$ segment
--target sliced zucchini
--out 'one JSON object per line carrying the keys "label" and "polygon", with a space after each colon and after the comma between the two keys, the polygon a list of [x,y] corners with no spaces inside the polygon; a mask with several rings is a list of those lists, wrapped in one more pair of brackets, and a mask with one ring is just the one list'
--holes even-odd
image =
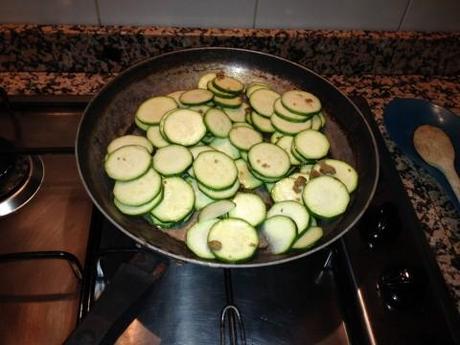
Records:
{"label": "sliced zucchini", "polygon": [[247,87],[246,92],[247,97],[250,97],[254,91],[261,89],[270,89],[269,85],[259,82],[255,82],[257,83],[252,83]]}
{"label": "sliced zucchini", "polygon": [[177,175],[182,173],[188,169],[192,165],[193,157],[190,151],[186,147],[179,145],[168,145],[168,146],[158,149],[153,157],[153,168],[162,175],[165,176]]}
{"label": "sliced zucchini", "polygon": [[238,178],[241,185],[246,189],[254,189],[262,185],[264,183],[263,182],[255,177],[249,170],[246,161],[242,159],[235,160],[235,164],[238,170]]}
{"label": "sliced zucchini", "polygon": [[213,85],[218,89],[224,92],[232,93],[234,94],[238,94],[242,92],[244,88],[244,85],[238,80],[234,78],[228,76],[222,75],[217,75],[217,76],[213,81]]}
{"label": "sliced zucchini", "polygon": [[251,115],[251,113],[247,113],[245,117],[245,119],[246,123],[251,124],[249,125],[253,126]]}
{"label": "sliced zucchini", "polygon": [[154,169],[149,169],[145,174],[133,180],[127,181],[116,181],[113,190],[114,197],[120,202],[126,205],[133,206],[139,206],[149,202],[158,195],[162,187],[161,182],[161,177]]}
{"label": "sliced zucchini", "polygon": [[297,240],[296,240],[292,246],[293,249],[296,249],[300,250],[309,248],[313,246],[323,235],[323,229],[317,226],[313,226],[306,230]]}
{"label": "sliced zucchini", "polygon": [[297,160],[301,162],[301,164],[306,164],[312,161],[313,160],[308,160],[303,157],[296,149],[295,145],[292,145],[291,148],[291,153]]}
{"label": "sliced zucchini", "polygon": [[310,227],[317,226],[318,226],[317,220],[312,216],[310,216]]}
{"label": "sliced zucchini", "polygon": [[195,195],[193,189],[186,181],[179,177],[169,177],[162,180],[164,196],[162,200],[151,212],[151,214],[162,222],[178,222],[186,217],[193,210],[195,201]]}
{"label": "sliced zucchini", "polygon": [[201,142],[205,144],[210,144],[214,139],[218,139],[216,138],[215,138],[212,134],[208,132],[202,139]]}
{"label": "sliced zucchini", "polygon": [[116,180],[123,181],[127,181],[135,179],[141,176],[150,168],[151,162],[151,157],[149,152],[143,146],[133,145],[123,146],[109,154],[104,163],[105,170],[108,176]]}
{"label": "sliced zucchini", "polygon": [[180,102],[180,96],[186,91],[184,90],[177,90],[179,91],[175,91],[167,95],[168,97],[172,97],[176,102],[179,107],[182,108],[186,107],[185,105]]}
{"label": "sliced zucchini", "polygon": [[276,143],[276,145],[280,147],[284,150],[285,150],[289,157],[291,165],[299,165],[302,163],[292,154],[291,149],[293,141],[293,137],[291,136],[283,136],[283,137],[279,139]]}
{"label": "sliced zucchini", "polygon": [[310,174],[310,173],[314,166],[314,164],[305,164],[300,167],[300,171],[301,173]]}
{"label": "sliced zucchini", "polygon": [[229,212],[229,216],[233,218],[243,219],[244,220],[253,226],[257,226],[264,221],[266,214],[266,207],[261,197],[256,194],[238,192],[233,199],[236,206]]}
{"label": "sliced zucchini", "polygon": [[267,177],[263,175],[262,175],[256,171],[249,165],[248,166],[248,167],[251,173],[252,174],[258,179],[264,182],[273,183],[274,183],[280,180],[280,179],[285,176],[277,177]]}
{"label": "sliced zucchini", "polygon": [[265,220],[261,228],[261,232],[269,243],[269,248],[272,254],[281,254],[286,252],[290,249],[296,238],[297,234],[297,230],[296,225],[292,219],[286,216],[280,215],[276,215]]}
{"label": "sliced zucchini", "polygon": [[136,118],[146,124],[151,125],[157,125],[160,121],[164,114],[171,110],[176,109],[178,106],[174,98],[166,96],[156,96],[158,97],[153,97],[143,102],[139,107],[136,112]]}
{"label": "sliced zucchini", "polygon": [[262,88],[257,90],[253,92],[249,98],[249,102],[253,109],[262,116],[269,117],[273,114],[274,110],[274,104],[276,100],[281,96],[274,91],[269,89]]}
{"label": "sliced zucchini", "polygon": [[257,112],[253,111],[251,114],[251,121],[254,126],[260,131],[266,133],[271,133],[275,132],[275,130],[272,124],[270,119],[262,116],[257,113]]}
{"label": "sliced zucchini", "polygon": [[320,132],[310,129],[301,132],[297,134],[294,138],[294,145],[295,149],[300,155],[306,159],[319,159],[327,155],[330,147],[330,144],[326,136]]}
{"label": "sliced zucchini", "polygon": [[145,147],[145,149],[150,153],[154,152],[153,151],[153,147],[152,145],[145,137],[136,135],[126,135],[117,138],[111,141],[107,148],[107,153],[109,154],[121,147],[131,145],[136,145]]}
{"label": "sliced zucchini", "polygon": [[236,127],[233,127],[229,133],[229,139],[234,146],[241,150],[247,151],[254,145],[262,142],[263,138],[261,134],[257,131],[251,128],[240,126]]}
{"label": "sliced zucchini", "polygon": [[312,122],[311,129],[314,130],[319,131],[321,128],[321,124],[322,126],[321,118],[317,115],[319,114],[316,114],[311,117]]}
{"label": "sliced zucchini", "polygon": [[188,106],[188,109],[198,112],[199,114],[203,116],[208,110],[212,108],[210,105],[206,104],[204,104],[200,105]]}
{"label": "sliced zucchini", "polygon": [[147,131],[149,129],[150,125],[142,122],[143,121],[140,121],[136,116],[134,120],[134,121],[137,127],[140,129],[144,131]]}
{"label": "sliced zucchini", "polygon": [[236,159],[240,158],[240,151],[232,144],[228,138],[214,138],[210,143],[210,147],[225,154],[231,158]]}
{"label": "sliced zucchini", "polygon": [[164,139],[160,132],[159,127],[160,126],[153,126],[149,127],[146,134],[147,138],[155,147],[160,148],[170,145],[170,143]]}
{"label": "sliced zucchini", "polygon": [[210,101],[212,100],[213,96],[214,96],[212,92],[206,89],[202,89],[198,88],[200,89],[194,89],[186,91],[181,95],[179,99],[182,104],[193,106],[196,105],[200,105],[205,104]]}
{"label": "sliced zucchini", "polygon": [[220,90],[215,87],[212,81],[209,81],[207,85],[207,89],[209,90],[215,95],[222,98],[234,98],[235,96],[235,94],[226,92]]}
{"label": "sliced zucchini", "polygon": [[[163,131],[167,140],[171,142],[185,146],[191,146],[199,142],[203,138],[206,133],[206,128],[204,124],[202,116],[197,112],[187,109],[178,109],[168,114],[164,121]],[[160,133],[161,131],[161,125],[160,127]]]}
{"label": "sliced zucchini", "polygon": [[303,204],[302,194],[304,187],[306,183],[306,179],[303,177],[291,178],[293,177],[287,177],[282,179],[275,183],[271,191],[271,195],[274,202],[279,202],[283,201],[290,200],[296,201]]}
{"label": "sliced zucchini", "polygon": [[317,115],[320,117],[321,123],[321,128],[323,128],[326,124],[326,117],[323,112],[321,112]]}
{"label": "sliced zucchini", "polygon": [[332,176],[340,180],[346,187],[349,193],[353,192],[356,188],[358,184],[358,175],[355,169],[347,163],[339,160],[329,159],[325,159],[320,161],[314,165],[313,170],[317,171],[319,174],[328,175]]}
{"label": "sliced zucchini", "polygon": [[285,134],[277,131],[275,131],[270,138],[270,142],[273,144],[277,144],[276,143],[281,137],[285,136]]}
{"label": "sliced zucchini", "polygon": [[140,215],[145,214],[149,212],[156,206],[160,203],[163,197],[163,193],[162,188],[159,194],[150,201],[142,205],[136,206],[134,206],[126,205],[122,203],[115,198],[114,203],[118,210],[124,214],[129,215]]}
{"label": "sliced zucchini", "polygon": [[210,198],[199,189],[198,186],[197,182],[194,178],[188,177],[187,176],[186,181],[189,182],[192,187],[194,191],[195,197],[195,201],[194,206],[195,210],[199,210],[206,206],[207,205],[215,201],[215,200]]}
{"label": "sliced zucchini", "polygon": [[223,108],[223,110],[230,119],[234,122],[245,122],[245,116],[247,113],[251,111],[249,105],[246,103],[242,103],[239,107],[235,108]]}
{"label": "sliced zucchini", "polygon": [[212,72],[210,73],[206,73],[205,75],[201,76],[198,82],[197,87],[201,89],[207,89],[208,83],[212,81],[212,80],[216,78],[216,73]]}
{"label": "sliced zucchini", "polygon": [[157,218],[151,213],[144,215],[144,218],[150,223],[154,225],[161,230],[166,230],[180,227],[190,219],[193,213],[193,211],[189,213],[183,218],[178,221],[168,222],[164,222]]}
{"label": "sliced zucchini", "polygon": [[227,137],[229,133],[232,128],[232,122],[222,110],[214,108],[211,108],[205,113],[204,118],[204,122],[207,128],[214,136],[219,137]]}
{"label": "sliced zucchini", "polygon": [[227,199],[233,197],[237,192],[240,187],[239,179],[235,181],[235,182],[230,188],[222,190],[215,190],[207,187],[200,183],[197,184],[199,189],[205,194],[211,198],[217,200]]}
{"label": "sliced zucchini", "polygon": [[208,244],[208,238],[209,232],[212,226],[220,220],[218,219],[209,219],[209,220],[197,223],[192,226],[187,232],[185,241],[188,248],[196,255],[201,258],[206,259],[214,259],[215,257],[211,250],[209,249]]}
{"label": "sliced zucchini", "polygon": [[189,149],[193,157],[193,159],[196,159],[198,155],[202,152],[210,151],[214,151],[214,149],[212,147],[204,145],[196,145],[198,146],[189,147]]}
{"label": "sliced zucchini", "polygon": [[248,161],[253,170],[267,178],[279,178],[285,175],[290,170],[290,162],[288,154],[281,148],[273,144],[267,143],[260,143],[251,147],[248,154]]}
{"label": "sliced zucchini", "polygon": [[213,100],[215,104],[225,108],[237,108],[241,106],[243,102],[241,97],[239,96],[232,98],[225,98],[215,95],[213,98]]}
{"label": "sliced zucchini", "polygon": [[311,121],[310,119],[305,121],[306,122],[291,122],[284,119],[280,117],[275,113],[270,118],[273,126],[276,130],[285,134],[290,135],[294,135],[304,130],[311,128]]}
{"label": "sliced zucchini", "polygon": [[152,225],[161,230],[169,229],[175,227],[177,224],[174,222],[163,222],[158,219],[155,217],[150,213],[147,214],[143,217]]}
{"label": "sliced zucchini", "polygon": [[164,132],[164,125],[165,121],[172,112],[176,111],[176,109],[174,109],[168,112],[162,117],[158,126],[159,127],[159,131],[162,137],[166,140],[168,140]]}
{"label": "sliced zucchini", "polygon": [[295,113],[307,115],[317,113],[321,110],[321,104],[318,98],[314,95],[308,92],[300,90],[293,90],[285,92],[281,97],[281,100],[284,106],[291,111]]}
{"label": "sliced zucchini", "polygon": [[208,237],[208,246],[216,257],[220,260],[228,262],[239,262],[250,259],[254,254],[259,244],[259,240],[257,232],[255,228],[243,220],[230,218],[228,219],[220,220],[211,227]]}
{"label": "sliced zucchini", "polygon": [[196,179],[202,184],[211,189],[218,190],[223,190],[231,187],[237,179],[237,169],[233,160],[223,153],[216,151],[207,151],[199,154],[193,163],[193,168]]}
{"label": "sliced zucchini", "polygon": [[218,218],[225,215],[235,208],[236,205],[235,202],[228,200],[218,200],[211,203],[202,209],[198,217],[198,222],[206,221],[212,219]]}
{"label": "sliced zucchini", "polygon": [[309,227],[310,216],[306,208],[301,204],[295,201],[283,201],[281,202],[276,202],[267,213],[267,218],[277,215],[281,215],[286,216],[290,218],[295,222],[297,229],[297,233],[300,234]]}
{"label": "sliced zucchini", "polygon": [[290,122],[304,122],[310,118],[310,115],[300,115],[292,112],[284,106],[282,102],[281,103],[281,98],[278,98],[275,102],[274,106],[274,110],[277,115],[282,118]]}
{"label": "sliced zucchini", "polygon": [[305,187],[303,193],[303,199],[304,203],[310,212],[320,218],[327,219],[333,218],[345,212],[350,200],[350,198],[346,186],[336,178],[325,175],[320,176],[310,180]]}
{"label": "sliced zucchini", "polygon": [[245,127],[254,129],[254,128],[250,123],[244,122],[235,122],[234,124],[233,122],[233,127]]}

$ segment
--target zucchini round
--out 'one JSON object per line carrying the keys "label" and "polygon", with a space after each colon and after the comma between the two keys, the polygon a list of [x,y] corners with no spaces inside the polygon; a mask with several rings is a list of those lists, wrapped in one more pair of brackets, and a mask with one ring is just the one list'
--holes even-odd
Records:
{"label": "zucchini round", "polygon": [[151,162],[151,157],[149,152],[143,146],[133,145],[123,146],[109,154],[104,163],[105,170],[108,176],[116,180],[123,181],[127,181],[135,179],[141,176],[150,168]]}
{"label": "zucchini round", "polygon": [[282,178],[289,170],[291,165],[288,154],[281,148],[273,144],[267,143],[260,143],[251,147],[248,154],[249,163],[254,170],[265,177],[272,178]]}
{"label": "zucchini round", "polygon": [[178,222],[180,221],[190,214],[194,207],[195,199],[195,195],[193,189],[186,181],[179,177],[169,177],[162,180],[164,195],[162,201],[150,212],[153,216],[162,222],[166,223],[171,222]]}
{"label": "zucchini round", "polygon": [[234,161],[226,155],[217,151],[207,151],[199,154],[193,164],[193,168],[196,179],[202,184],[209,188],[216,190],[222,190],[231,187],[237,179],[237,170]]}
{"label": "zucchini round", "polygon": [[249,259],[254,255],[259,243],[258,235],[256,229],[244,220],[230,218],[228,219],[220,220],[211,227],[208,237],[208,246],[214,255],[222,261],[231,262],[241,262]]}
{"label": "zucchini round", "polygon": [[287,252],[291,247],[296,238],[297,234],[297,229],[295,224],[293,220],[288,217],[280,215],[276,215],[265,220],[261,228],[262,233],[268,242],[270,251],[274,254],[281,254]]}
{"label": "zucchini round", "polygon": [[325,175],[320,176],[310,180],[305,187],[303,193],[303,197],[304,203],[310,212],[319,218],[328,219],[334,218],[345,212],[349,203],[350,199],[346,186],[336,178]]}
{"label": "zucchini round", "polygon": [[233,199],[233,202],[236,206],[229,212],[229,216],[233,218],[237,218],[242,219],[246,221],[253,226],[257,226],[264,221],[266,214],[266,207],[261,197],[256,194],[238,192]]}

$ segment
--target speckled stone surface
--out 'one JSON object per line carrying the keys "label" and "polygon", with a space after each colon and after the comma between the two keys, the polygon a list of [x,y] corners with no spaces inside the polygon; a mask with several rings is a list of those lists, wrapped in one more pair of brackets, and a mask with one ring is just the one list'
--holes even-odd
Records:
{"label": "speckled stone surface", "polygon": [[[384,127],[382,118],[384,106],[395,97],[424,98],[460,114],[460,80],[455,76],[425,76],[415,75],[393,76],[376,76],[372,74],[357,76],[331,75],[329,79],[348,95],[360,95],[367,99],[394,160],[410,199],[435,255],[444,277],[460,311],[460,270],[453,265],[453,261],[460,253],[460,218],[447,198],[434,179],[417,167],[402,154],[388,137]],[[1,83],[7,90],[9,94],[68,94],[91,95],[95,93],[117,74],[64,73],[28,72],[0,72]]]}
{"label": "speckled stone surface", "polygon": [[37,71],[105,73],[118,72],[143,59],[169,51],[187,48],[209,46],[222,46],[254,49],[278,55],[303,64],[323,75],[342,74],[419,74],[454,75],[460,73],[460,33],[440,33],[432,34],[401,32],[327,31],[303,30],[213,29],[168,28],[154,27],[127,27],[70,26],[0,25],[0,71]]}

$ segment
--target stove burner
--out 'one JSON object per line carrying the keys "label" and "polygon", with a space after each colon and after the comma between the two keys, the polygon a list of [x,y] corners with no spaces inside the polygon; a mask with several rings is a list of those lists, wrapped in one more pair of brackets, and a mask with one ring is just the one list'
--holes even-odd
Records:
{"label": "stove burner", "polygon": [[0,138],[0,149],[2,153],[1,152],[0,159],[0,180],[3,179],[6,174],[8,174],[9,170],[14,166],[17,156],[14,152],[14,145],[9,141],[3,138]]}
{"label": "stove burner", "polygon": [[[2,172],[0,176],[0,217],[8,215],[14,212],[26,204],[38,191],[44,178],[44,169],[42,159],[38,156],[18,156],[13,153],[5,153],[0,156]],[[8,168],[3,170],[4,166]],[[14,164],[6,164],[12,162]]]}
{"label": "stove burner", "polygon": [[[27,179],[31,167],[29,157],[27,156],[17,156],[12,159],[7,158],[9,165],[4,171],[4,172],[0,177],[0,200],[5,199],[19,189],[24,183]],[[4,162],[4,155],[1,157]]]}

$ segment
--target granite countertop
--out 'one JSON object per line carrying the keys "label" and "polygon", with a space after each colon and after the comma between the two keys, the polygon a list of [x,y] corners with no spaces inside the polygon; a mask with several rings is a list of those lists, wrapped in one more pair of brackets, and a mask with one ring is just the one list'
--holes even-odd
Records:
{"label": "granite countertop", "polygon": [[[367,32],[331,32],[292,30],[203,30],[195,29],[110,27],[106,28],[65,26],[49,27],[0,25],[0,52],[3,44],[6,52],[0,56],[0,84],[10,94],[67,94],[92,95],[127,66],[152,54],[191,46],[222,45],[257,49],[274,53],[299,62],[325,75],[334,84],[347,94],[363,96],[367,99],[399,172],[407,192],[450,290],[460,311],[460,268],[458,262],[460,251],[460,217],[432,177],[416,166],[403,155],[388,137],[382,119],[384,107],[395,97],[426,99],[460,114],[460,34],[377,33]],[[322,51],[323,60],[318,59],[311,51]],[[104,54],[115,54],[114,59],[103,59]],[[70,52],[62,52],[63,45],[69,47]],[[55,51],[59,46],[62,51]]]}

